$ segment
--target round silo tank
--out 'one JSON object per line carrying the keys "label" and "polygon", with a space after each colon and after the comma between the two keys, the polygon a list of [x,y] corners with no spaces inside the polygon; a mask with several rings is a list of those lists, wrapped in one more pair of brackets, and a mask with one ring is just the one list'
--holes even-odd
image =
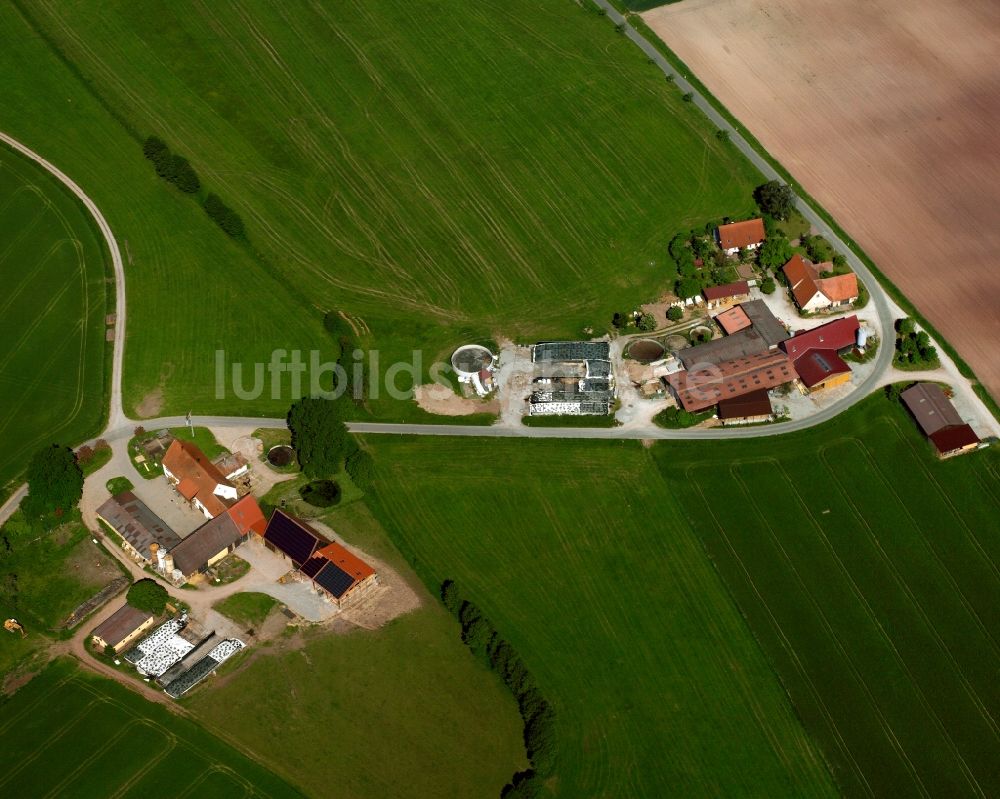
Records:
{"label": "round silo tank", "polygon": [[864,348],[866,346],[869,334],[866,327],[861,326],[858,330],[856,336],[857,346],[860,348]]}
{"label": "round silo tank", "polygon": [[478,375],[481,370],[490,368],[494,361],[495,357],[489,349],[480,345],[470,344],[458,348],[452,355],[451,364],[459,378],[470,378],[474,375]]}

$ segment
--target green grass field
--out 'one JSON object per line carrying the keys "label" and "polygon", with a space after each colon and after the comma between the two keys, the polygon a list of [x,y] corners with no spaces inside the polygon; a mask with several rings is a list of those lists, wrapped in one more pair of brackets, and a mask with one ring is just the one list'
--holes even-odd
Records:
{"label": "green grass field", "polygon": [[216,799],[227,797],[297,797],[302,795],[280,778],[201,727],[162,708],[112,682],[83,672],[71,660],[58,660],[3,704],[0,716],[0,788],[6,795],[78,797],[118,796],[125,797],[204,796]]}
{"label": "green grass field", "polygon": [[652,452],[635,443],[392,438],[367,437],[378,466],[374,510],[406,556],[430,584],[454,578],[521,655],[558,712],[559,762],[555,779],[558,796],[834,796],[833,785],[819,751],[800,724],[772,670],[690,528],[676,495],[677,487],[659,474]]}
{"label": "green grass field", "polygon": [[[235,361],[266,360],[271,348],[322,345],[318,310],[336,307],[358,318],[365,343],[380,348],[383,365],[420,348],[427,362],[463,340],[500,333],[523,337],[578,335],[585,326],[607,327],[613,311],[648,299],[666,287],[664,247],[677,230],[710,218],[749,212],[755,170],[714,136],[710,125],[607,21],[567,0],[464,3],[350,1],[329,6],[113,4],[98,19],[84,2],[30,4],[31,23],[65,55],[74,72],[62,65],[17,10],[0,11],[15,40],[0,59],[31,81],[0,80],[0,101],[25,108],[11,122],[15,133],[72,167],[93,193],[136,262],[130,273],[130,345],[126,354],[126,396],[130,408],[162,384],[164,411],[244,408],[270,412],[288,405],[265,400],[248,403],[214,400],[214,350],[224,347]],[[156,132],[191,160],[205,183],[238,209],[246,221],[252,245],[242,248],[224,239],[191,200],[158,179],[113,112],[140,136]],[[374,405],[379,416],[404,415],[389,401]],[[58,130],[73,120],[69,138]]]}
{"label": "green grass field", "polygon": [[3,332],[0,348],[0,488],[18,478],[34,451],[52,442],[74,445],[99,432],[104,414],[106,375],[105,313],[112,303],[113,286],[106,283],[106,252],[96,228],[76,199],[57,181],[33,163],[0,144],[0,283],[5,287],[0,302]]}
{"label": "green grass field", "polygon": [[228,597],[215,605],[215,609],[237,622],[248,627],[255,627],[261,624],[267,617],[279,604],[276,600],[265,594],[254,592],[241,592]]}
{"label": "green grass field", "polygon": [[659,450],[661,474],[676,487],[685,513],[719,569],[781,677],[808,729],[821,741],[839,781],[848,795],[996,795],[1000,788],[1000,706],[995,667],[1000,637],[998,514],[1000,510],[1000,458],[992,450],[940,464],[904,412],[878,396],[832,426],[767,444],[722,444],[701,450]]}
{"label": "green grass field", "polygon": [[[219,681],[198,688],[183,702],[199,718],[226,730],[258,755],[265,764],[276,761],[288,764],[307,793],[326,799],[346,799],[361,796],[495,798],[514,772],[526,766],[517,706],[496,677],[472,657],[460,640],[458,625],[435,600],[424,591],[362,502],[328,513],[324,518],[344,539],[401,572],[402,578],[417,585],[423,605],[378,629],[343,631],[317,630],[298,640],[285,635],[271,643],[245,667],[239,662],[231,672],[221,669]],[[330,741],[317,757],[317,741]]]}
{"label": "green grass field", "polygon": [[560,710],[559,795],[830,795],[833,791],[826,765],[847,795],[993,795],[999,790],[1000,754],[994,721],[1000,714],[994,667],[1000,635],[997,518],[1000,502],[997,453],[985,452],[939,464],[904,412],[876,395],[831,424],[802,434],[743,442],[660,442],[648,450],[635,443],[426,441],[368,437],[380,470],[375,508],[396,541],[429,583],[449,577],[462,583],[519,651]]}

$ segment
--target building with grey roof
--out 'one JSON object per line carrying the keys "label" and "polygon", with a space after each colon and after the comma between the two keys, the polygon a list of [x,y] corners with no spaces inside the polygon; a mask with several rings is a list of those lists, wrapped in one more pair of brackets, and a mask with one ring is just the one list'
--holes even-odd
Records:
{"label": "building with grey roof", "polygon": [[769,349],[774,349],[781,342],[789,338],[790,334],[772,312],[764,301],[759,299],[743,302],[740,306],[751,321],[752,329],[756,331],[766,343]]}
{"label": "building with grey roof", "polygon": [[739,331],[730,335],[679,351],[677,355],[687,370],[700,365],[710,364],[717,365],[721,363],[760,354],[770,349],[767,342],[760,333],[751,327]]}
{"label": "building with grey roof", "polygon": [[130,491],[124,491],[109,499],[97,509],[97,516],[122,538],[125,548],[133,557],[150,563],[155,556],[150,548],[155,543],[160,549],[168,550],[181,541],[180,536],[175,532],[147,506]]}

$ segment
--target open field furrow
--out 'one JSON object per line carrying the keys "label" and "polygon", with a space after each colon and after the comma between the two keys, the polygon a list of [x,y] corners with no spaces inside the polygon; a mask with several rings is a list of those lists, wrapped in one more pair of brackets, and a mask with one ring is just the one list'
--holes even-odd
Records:
{"label": "open field furrow", "polygon": [[[894,638],[892,632],[902,626],[894,622],[894,618],[905,618],[911,608],[916,610],[925,629],[929,632],[934,644],[945,657],[948,666],[973,706],[973,710],[985,722],[986,734],[998,739],[995,722],[971,686],[954,657],[904,581],[900,578],[882,552],[882,567],[888,571],[905,596],[906,609],[900,610],[882,606],[891,605],[885,600],[889,595],[880,570],[875,579],[880,591],[871,591],[871,599],[844,559],[850,559],[857,551],[857,547],[847,547],[843,557],[831,541],[795,483],[777,462],[774,466],[783,477],[785,491],[797,500],[802,515],[808,522],[826,550],[858,605],[862,607],[866,616],[893,657],[897,666],[913,685],[915,697],[957,761],[970,789],[978,795],[986,796],[933,701],[935,694],[929,694],[922,681],[915,672],[913,665],[926,659],[928,652],[924,647],[919,651],[925,656],[909,659],[900,648],[901,643]],[[844,532],[842,528],[836,531],[838,535]],[[859,572],[860,580],[866,576]]]}
{"label": "open field furrow", "polygon": [[778,637],[783,651],[789,658],[798,676],[805,684],[809,692],[811,701],[819,712],[827,732],[834,740],[838,750],[839,759],[843,759],[852,771],[854,777],[867,795],[875,795],[863,769],[851,752],[850,747],[822,693],[812,678],[810,670],[799,655],[768,602],[764,592],[756,585],[753,576],[727,532],[714,509],[714,501],[710,501],[695,476],[696,470],[704,466],[698,463],[691,463],[686,466],[685,476],[700,500],[701,506],[709,517],[716,532],[720,537],[733,561],[739,567],[740,577],[751,591],[756,602],[766,615],[770,631]]}
{"label": "open field furrow", "polygon": [[[872,685],[860,667],[856,655],[834,628],[831,618],[832,609],[826,611],[815,593],[819,586],[810,586],[796,560],[789,552],[786,544],[778,536],[769,514],[765,514],[757,499],[757,492],[751,492],[748,485],[740,478],[737,469],[750,463],[770,463],[768,458],[743,459],[730,467],[730,473],[743,496],[743,501],[757,520],[757,527],[768,534],[774,552],[788,573],[794,592],[804,600],[819,628],[840,660],[873,716],[884,739],[910,779],[912,789],[927,797],[932,796],[918,770],[899,738],[899,730],[895,729],[888,719]],[[857,623],[863,627],[866,623],[859,619]],[[843,618],[837,618],[838,623],[843,626]]]}

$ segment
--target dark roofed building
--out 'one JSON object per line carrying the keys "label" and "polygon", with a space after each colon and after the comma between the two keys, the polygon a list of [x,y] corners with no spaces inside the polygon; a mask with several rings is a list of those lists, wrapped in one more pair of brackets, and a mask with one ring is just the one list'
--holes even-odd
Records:
{"label": "dark roofed building", "polygon": [[317,551],[312,558],[303,565],[301,572],[310,578],[331,597],[338,606],[342,608],[352,604],[367,594],[368,590],[377,584],[377,575],[373,568],[338,543],[329,543]]}
{"label": "dark roofed building", "polygon": [[532,346],[532,362],[575,362],[595,360],[610,361],[610,343],[606,341],[587,342],[583,341],[558,341],[556,342],[541,342]]}
{"label": "dark roofed building", "polygon": [[795,361],[795,368],[803,384],[811,390],[836,386],[849,381],[851,373],[850,367],[838,354],[835,350],[811,350]]}
{"label": "dark roofed building", "polygon": [[276,508],[268,522],[263,535],[265,546],[272,551],[278,552],[289,558],[296,568],[300,568],[312,557],[314,553],[328,542],[304,522]]}
{"label": "dark roofed building", "polygon": [[121,608],[94,629],[91,635],[92,641],[102,648],[112,647],[116,653],[120,652],[152,625],[155,618],[147,612],[139,610],[126,603]]}
{"label": "dark roofed building", "polygon": [[222,559],[231,552],[241,543],[246,540],[246,536],[229,514],[222,514],[204,524],[176,545],[169,553],[173,560],[173,565],[186,579],[195,574],[204,571]]}
{"label": "dark roofed building", "polygon": [[931,383],[917,383],[901,393],[900,398],[912,414],[925,435],[930,436],[943,428],[966,424],[939,385]]}
{"label": "dark roofed building", "polygon": [[937,450],[940,458],[947,458],[975,448],[980,444],[980,440],[969,424],[945,427],[928,436]]}
{"label": "dark roofed building", "polygon": [[770,421],[773,417],[773,411],[768,391],[764,389],[759,389],[740,396],[721,400],[718,404],[718,413],[719,419],[728,424],[741,424]]}
{"label": "dark roofed building", "polygon": [[677,355],[687,370],[699,365],[714,364],[762,353],[768,350],[767,344],[760,334],[752,328],[748,328],[736,332],[730,335],[679,351]]}
{"label": "dark roofed building", "polygon": [[783,341],[789,338],[789,334],[785,328],[774,315],[764,301],[759,300],[751,300],[741,303],[739,307],[743,310],[750,321],[754,330],[758,333],[767,344],[771,350]]}
{"label": "dark roofed building", "polygon": [[930,383],[917,383],[901,393],[900,398],[911,413],[924,434],[931,440],[940,458],[946,458],[976,448],[981,441],[973,430],[961,417],[940,386]]}
{"label": "dark roofed building", "polygon": [[798,333],[782,342],[781,346],[793,360],[813,349],[842,351],[855,345],[858,332],[860,326],[856,315],[850,315]]}
{"label": "dark roofed building", "polygon": [[152,543],[167,551],[181,540],[179,536],[147,506],[130,491],[124,491],[109,499],[98,508],[97,516],[120,536],[124,543],[124,548],[135,558],[150,562],[155,558],[151,548]]}
{"label": "dark roofed building", "polygon": [[711,309],[725,306],[749,297],[749,283],[745,280],[716,286],[706,287],[702,292],[705,298],[707,308]]}
{"label": "dark roofed building", "polygon": [[774,350],[726,361],[701,370],[675,372],[666,376],[665,380],[682,407],[689,412],[698,412],[717,404],[723,400],[735,398],[759,390],[766,390],[793,381],[797,376],[794,367],[784,352]]}

